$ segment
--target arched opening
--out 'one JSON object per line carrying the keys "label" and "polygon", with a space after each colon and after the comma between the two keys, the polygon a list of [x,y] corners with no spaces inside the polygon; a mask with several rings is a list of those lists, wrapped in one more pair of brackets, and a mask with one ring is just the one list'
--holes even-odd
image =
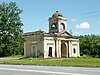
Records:
{"label": "arched opening", "polygon": [[31,57],[37,57],[38,56],[37,49],[37,41],[32,41],[32,48],[31,53]]}
{"label": "arched opening", "polygon": [[37,57],[37,53],[36,46],[31,47],[33,48],[32,53],[31,51],[32,55],[30,56],[34,57]]}
{"label": "arched opening", "polygon": [[60,25],[60,30],[62,30],[60,31],[65,30],[65,26],[62,22]]}
{"label": "arched opening", "polygon": [[52,47],[49,47],[49,52],[48,56],[52,57]]}
{"label": "arched opening", "polygon": [[68,57],[68,52],[67,47],[65,43],[62,43],[61,46],[61,57]]}
{"label": "arched opening", "polygon": [[56,23],[53,23],[51,27],[51,29],[57,29],[57,27]]}

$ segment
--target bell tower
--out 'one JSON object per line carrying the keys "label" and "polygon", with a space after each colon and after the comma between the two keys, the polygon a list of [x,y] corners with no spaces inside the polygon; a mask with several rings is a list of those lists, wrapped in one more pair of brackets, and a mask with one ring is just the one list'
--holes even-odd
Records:
{"label": "bell tower", "polygon": [[66,26],[67,19],[64,17],[63,16],[59,11],[57,11],[52,15],[53,16],[49,18],[49,33],[58,33],[64,31],[66,31],[66,28],[67,24]]}

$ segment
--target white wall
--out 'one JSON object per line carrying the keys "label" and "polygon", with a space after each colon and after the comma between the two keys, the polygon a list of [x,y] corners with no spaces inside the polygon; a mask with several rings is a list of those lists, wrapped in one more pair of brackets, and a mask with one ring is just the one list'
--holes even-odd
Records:
{"label": "white wall", "polygon": [[52,38],[48,37],[44,37],[44,58],[48,58],[49,56],[48,57],[49,51],[49,47],[52,47],[52,57],[55,57],[55,43],[54,38],[50,37]]}
{"label": "white wall", "polygon": [[[71,57],[78,57],[79,55],[79,48],[78,44],[79,46],[79,41],[73,41],[72,44],[72,50],[71,51],[72,53]],[[75,52],[74,54],[74,50],[75,48]]]}
{"label": "white wall", "polygon": [[[68,44],[69,53],[69,57],[76,57],[80,56],[79,45],[79,40],[77,39],[69,39],[71,40],[67,39],[65,39],[57,38],[59,39],[55,41],[53,37],[44,37],[44,58],[48,58],[49,56],[48,57],[49,51],[49,47],[52,47],[52,57],[55,57],[55,49],[56,46],[56,51],[57,51],[56,54],[57,52],[57,57],[61,57],[61,40],[69,41],[67,42],[69,43],[65,42],[67,46]],[[75,47],[76,52],[75,50],[75,54],[73,50]],[[55,47],[55,42],[56,43],[57,47],[56,45]]]}

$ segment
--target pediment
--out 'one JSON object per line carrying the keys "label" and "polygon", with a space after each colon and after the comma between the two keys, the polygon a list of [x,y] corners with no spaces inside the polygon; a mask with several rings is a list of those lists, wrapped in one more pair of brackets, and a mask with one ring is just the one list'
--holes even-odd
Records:
{"label": "pediment", "polygon": [[64,37],[69,36],[67,37],[72,37],[72,36],[69,32],[65,31],[61,31],[63,32],[59,32],[58,35],[59,36],[63,36]]}

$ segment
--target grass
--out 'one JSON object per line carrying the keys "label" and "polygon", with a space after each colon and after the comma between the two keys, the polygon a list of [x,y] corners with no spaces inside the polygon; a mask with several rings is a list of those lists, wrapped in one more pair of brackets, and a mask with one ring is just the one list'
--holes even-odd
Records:
{"label": "grass", "polygon": [[[70,58],[51,58],[53,59],[49,58],[48,59],[40,58],[24,58],[19,60],[0,60],[0,64],[21,64],[26,65],[24,64],[31,65],[42,65],[55,66],[69,66],[82,67],[100,67],[100,58],[94,58],[86,56],[82,56],[84,57]],[[20,57],[22,58],[22,56]]]}
{"label": "grass", "polygon": [[13,56],[4,57],[7,58],[23,58],[23,56],[21,55],[11,55]]}

